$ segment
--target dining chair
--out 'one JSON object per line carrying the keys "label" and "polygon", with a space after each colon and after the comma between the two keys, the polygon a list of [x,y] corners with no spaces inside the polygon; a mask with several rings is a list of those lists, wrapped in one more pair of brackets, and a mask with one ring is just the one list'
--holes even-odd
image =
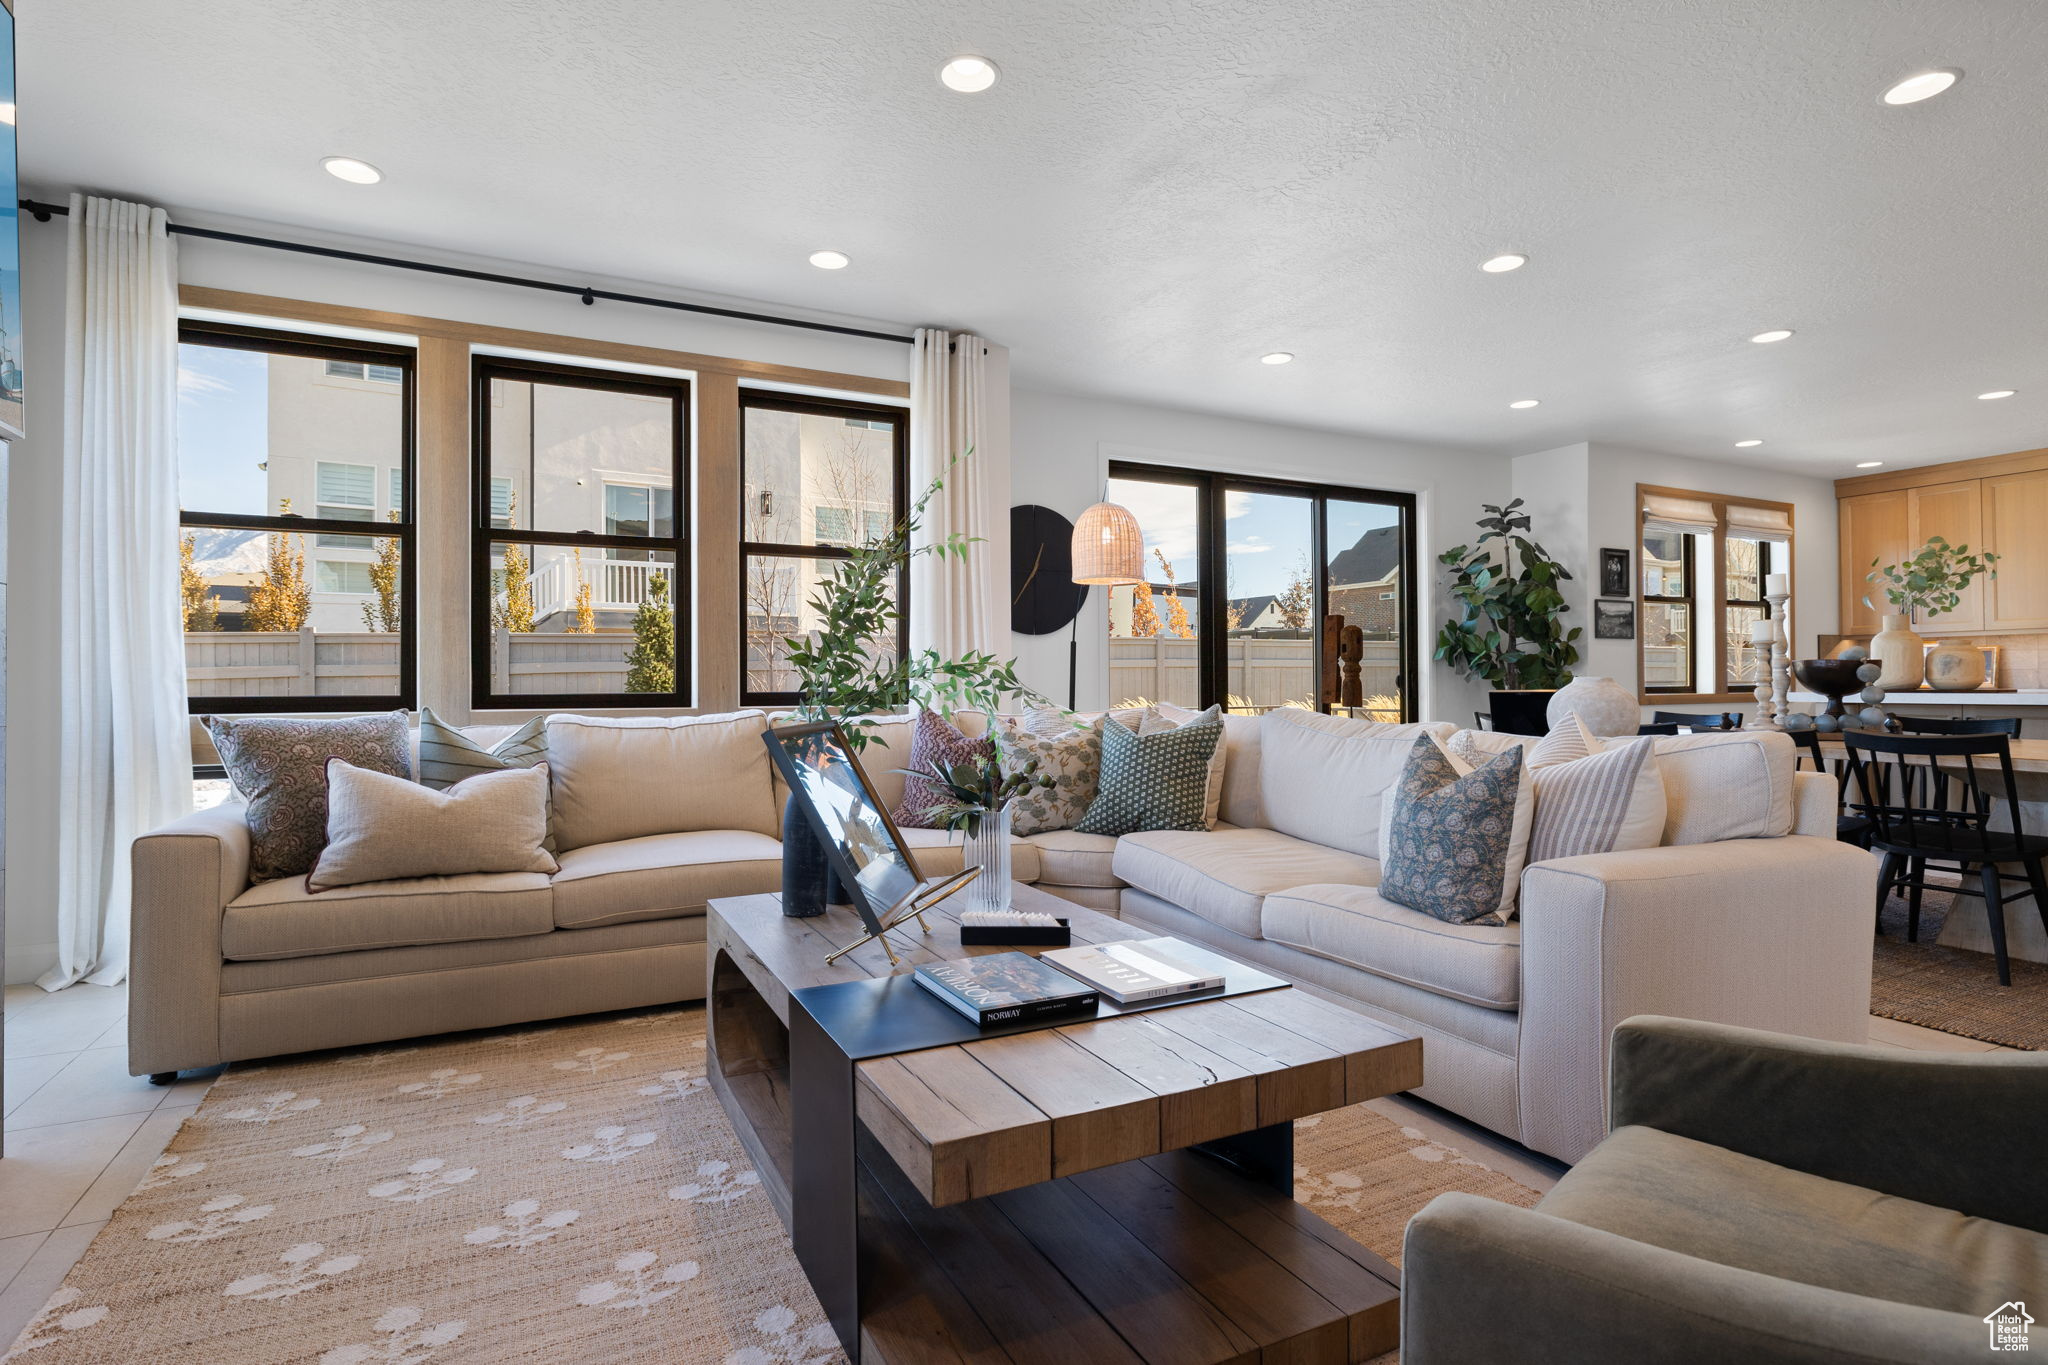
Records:
{"label": "dining chair", "polygon": [[1705,730],[1732,730],[1740,728],[1741,718],[1737,713],[1695,713],[1655,711],[1652,716],[1653,723],[1688,727],[1696,731]]}
{"label": "dining chair", "polygon": [[1943,735],[1976,735],[2003,734],[2015,739],[2020,738],[2022,733],[2022,718],[2014,717],[1953,719],[1946,718],[1897,716],[1896,721],[1901,732]]}
{"label": "dining chair", "polygon": [[[1908,940],[1916,941],[1921,898],[1929,869],[1957,873],[1956,894],[1979,896],[1984,901],[2000,985],[2012,984],[2005,931],[2003,882],[2024,881],[2048,929],[2048,881],[2043,865],[2048,856],[2048,837],[2024,833],[2008,735],[1894,735],[1851,731],[1843,733],[1849,771],[1872,823],[1870,846],[1883,855],[1875,906],[1879,915],[1892,890],[1904,889],[1908,896]],[[1991,829],[1992,816],[2003,805],[2011,829]],[[2024,877],[2000,873],[1999,863],[2021,863]],[[1973,868],[1978,886],[1969,885]]]}
{"label": "dining chair", "polygon": [[1679,725],[1674,722],[1664,722],[1660,723],[1640,723],[1637,729],[1637,735],[1676,736],[1679,731]]}

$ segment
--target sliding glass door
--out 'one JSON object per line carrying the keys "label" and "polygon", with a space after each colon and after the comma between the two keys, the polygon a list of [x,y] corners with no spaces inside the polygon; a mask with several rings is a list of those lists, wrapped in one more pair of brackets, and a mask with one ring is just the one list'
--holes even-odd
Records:
{"label": "sliding glass door", "polygon": [[1112,465],[1107,498],[1130,509],[1144,531],[1146,580],[1109,590],[1109,699],[1113,705],[1158,700],[1192,708],[1220,703],[1233,712],[1255,714],[1282,706],[1344,711],[1378,720],[1411,720],[1414,714],[1413,495],[1235,477],[1120,463]]}

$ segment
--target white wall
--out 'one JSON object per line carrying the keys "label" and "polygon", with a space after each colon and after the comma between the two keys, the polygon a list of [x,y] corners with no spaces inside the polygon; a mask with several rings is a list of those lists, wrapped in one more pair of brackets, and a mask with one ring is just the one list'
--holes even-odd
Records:
{"label": "white wall", "polygon": [[[1012,502],[1044,504],[1072,519],[1101,496],[1111,459],[1416,493],[1418,574],[1429,586],[1418,619],[1423,715],[1470,724],[1472,712],[1484,702],[1484,690],[1430,662],[1436,625],[1450,610],[1434,555],[1471,537],[1481,503],[1504,501],[1511,481],[1508,460],[1457,449],[1253,422],[1100,398],[1020,388],[1012,390]],[[1080,618],[1079,704],[1084,710],[1107,704],[1105,593],[1093,590]],[[1047,636],[1012,636],[1025,681],[1063,703],[1067,694],[1068,632]]]}

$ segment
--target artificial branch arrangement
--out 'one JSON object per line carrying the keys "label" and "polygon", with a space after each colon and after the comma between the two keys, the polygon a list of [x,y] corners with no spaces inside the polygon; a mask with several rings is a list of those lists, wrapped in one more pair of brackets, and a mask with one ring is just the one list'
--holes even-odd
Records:
{"label": "artificial branch arrangement", "polygon": [[[1017,677],[1015,662],[977,651],[949,661],[930,649],[900,659],[895,648],[901,617],[897,587],[906,568],[919,555],[965,560],[977,538],[957,534],[913,548],[911,542],[930,503],[943,487],[944,473],[927,487],[890,531],[853,549],[820,583],[808,605],[821,624],[808,635],[785,639],[787,663],[799,678],[800,721],[839,720],[850,748],[860,752],[874,739],[871,730],[879,716],[915,704],[943,713],[971,708],[994,717],[1007,697],[1049,705]],[[972,454],[971,449],[948,464],[947,470]]]}
{"label": "artificial branch arrangement", "polygon": [[1444,551],[1437,560],[1452,571],[1451,593],[1464,606],[1463,617],[1441,624],[1434,657],[1499,690],[1552,689],[1569,682],[1580,655],[1575,643],[1583,631],[1580,627],[1565,628],[1560,618],[1569,610],[1557,585],[1574,577],[1526,534],[1532,524],[1519,498],[1504,506],[1484,505],[1477,541]]}
{"label": "artificial branch arrangement", "polygon": [[905,775],[928,778],[946,790],[951,800],[928,808],[922,813],[945,829],[962,831],[968,838],[979,837],[983,818],[999,811],[1012,799],[1033,790],[1048,789],[1054,785],[1054,778],[1040,775],[1037,759],[1026,759],[1006,770],[999,754],[983,761],[948,764],[931,761],[921,770],[901,769]]}
{"label": "artificial branch arrangement", "polygon": [[[1950,546],[1944,537],[1932,536],[1918,554],[1902,562],[1879,567],[1880,557],[1874,560],[1865,581],[1881,585],[1882,595],[1896,609],[1915,619],[1956,609],[1963,591],[1980,575],[1996,580],[1995,566],[2000,557],[1994,552],[1969,553],[1967,545]],[[1866,593],[1864,604],[1874,607]]]}

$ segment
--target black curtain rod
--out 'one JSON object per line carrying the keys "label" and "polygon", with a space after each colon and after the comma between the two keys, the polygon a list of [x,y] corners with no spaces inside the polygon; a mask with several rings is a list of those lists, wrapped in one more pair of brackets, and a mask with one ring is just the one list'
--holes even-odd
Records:
{"label": "black curtain rod", "polygon": [[[585,305],[593,305],[599,299],[914,345],[914,337],[865,329],[698,304],[410,260],[172,223],[167,226],[170,233],[233,243],[578,296]],[[24,199],[18,205],[40,222],[48,222],[53,215],[69,216],[67,205]]]}

